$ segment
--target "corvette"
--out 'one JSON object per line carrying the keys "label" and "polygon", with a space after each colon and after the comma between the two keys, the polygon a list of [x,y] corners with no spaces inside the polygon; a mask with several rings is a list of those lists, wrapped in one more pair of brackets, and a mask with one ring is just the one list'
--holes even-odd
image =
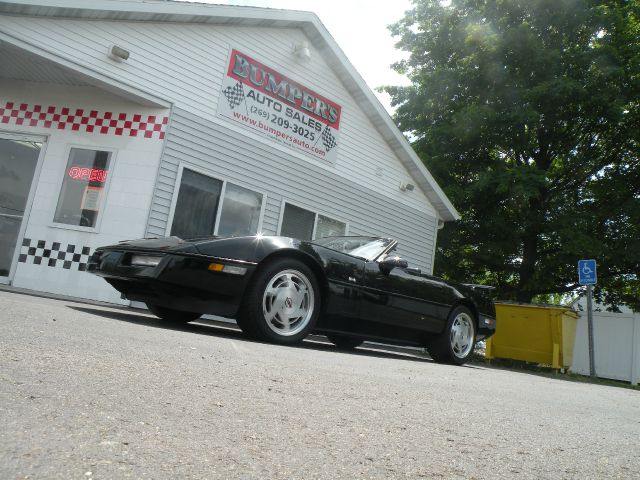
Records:
{"label": "corvette", "polygon": [[128,299],[144,302],[152,313],[167,321],[190,322],[205,314],[234,318],[244,333],[251,338],[283,344],[297,343],[312,332],[321,333],[340,348],[355,348],[365,340],[382,343],[426,347],[433,359],[439,362],[462,365],[469,358],[476,342],[493,334],[495,330],[495,307],[485,287],[450,282],[422,273],[395,254],[397,242],[390,238],[358,236],[330,237],[309,241],[286,237],[257,235],[231,238],[210,237],[184,240],[177,237],[134,240],[96,249],[89,261],[87,271],[102,277]]}

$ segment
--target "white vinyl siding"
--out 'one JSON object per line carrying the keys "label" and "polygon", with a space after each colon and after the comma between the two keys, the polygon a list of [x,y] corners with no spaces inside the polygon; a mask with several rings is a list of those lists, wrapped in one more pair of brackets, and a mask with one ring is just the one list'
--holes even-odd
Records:
{"label": "white vinyl siding", "polygon": [[[170,23],[128,22],[0,16],[0,29],[9,35],[98,72],[105,77],[131,86],[172,102],[178,107],[201,118],[223,124],[228,122],[215,117],[221,81],[230,48],[236,48],[334,101],[342,106],[340,143],[336,165],[330,165],[282,146],[274,147],[295,157],[296,161],[316,165],[413,208],[435,216],[435,210],[421,191],[401,192],[399,186],[401,182],[415,183],[377,130],[322,57],[321,52],[314,49],[311,41],[311,61],[302,63],[292,54],[293,45],[307,39],[300,29]],[[131,51],[131,57],[125,62],[115,62],[107,57],[106,52],[113,43]],[[243,130],[238,126],[229,126],[248,138],[258,138],[255,133]]]}

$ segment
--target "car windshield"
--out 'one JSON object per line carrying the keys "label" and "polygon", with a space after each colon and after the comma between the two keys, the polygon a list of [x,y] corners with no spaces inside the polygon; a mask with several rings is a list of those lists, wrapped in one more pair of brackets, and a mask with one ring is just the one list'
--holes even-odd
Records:
{"label": "car windshield", "polygon": [[347,236],[345,237],[327,237],[314,240],[313,243],[318,245],[361,258],[368,261],[372,261],[377,257],[394,242],[392,239],[375,237],[367,237]]}

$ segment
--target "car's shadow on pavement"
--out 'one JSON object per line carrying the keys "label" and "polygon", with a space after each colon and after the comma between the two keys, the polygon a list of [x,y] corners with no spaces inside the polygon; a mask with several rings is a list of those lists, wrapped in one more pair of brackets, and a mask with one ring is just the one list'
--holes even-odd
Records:
{"label": "car's shadow on pavement", "polygon": [[[196,334],[228,338],[249,343],[262,343],[247,338],[235,324],[213,320],[202,319],[189,323],[183,323],[166,321],[145,313],[129,313],[122,311],[118,311],[87,307],[67,305],[68,308],[81,312],[114,320],[161,329],[188,332]],[[312,349],[319,351],[330,351],[359,356],[394,359],[417,362],[434,363],[431,359],[419,352],[399,347],[365,343],[362,347],[352,350],[339,349],[329,342],[322,335],[311,335],[300,344],[287,347],[288,348]],[[467,368],[479,368],[472,365],[463,365]]]}

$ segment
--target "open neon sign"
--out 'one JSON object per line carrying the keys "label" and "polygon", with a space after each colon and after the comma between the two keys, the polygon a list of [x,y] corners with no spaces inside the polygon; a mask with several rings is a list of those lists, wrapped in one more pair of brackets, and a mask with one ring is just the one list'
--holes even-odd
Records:
{"label": "open neon sign", "polygon": [[82,167],[72,166],[68,171],[68,175],[72,178],[76,180],[94,181],[104,183],[107,178],[108,170],[102,169],[97,169]]}

